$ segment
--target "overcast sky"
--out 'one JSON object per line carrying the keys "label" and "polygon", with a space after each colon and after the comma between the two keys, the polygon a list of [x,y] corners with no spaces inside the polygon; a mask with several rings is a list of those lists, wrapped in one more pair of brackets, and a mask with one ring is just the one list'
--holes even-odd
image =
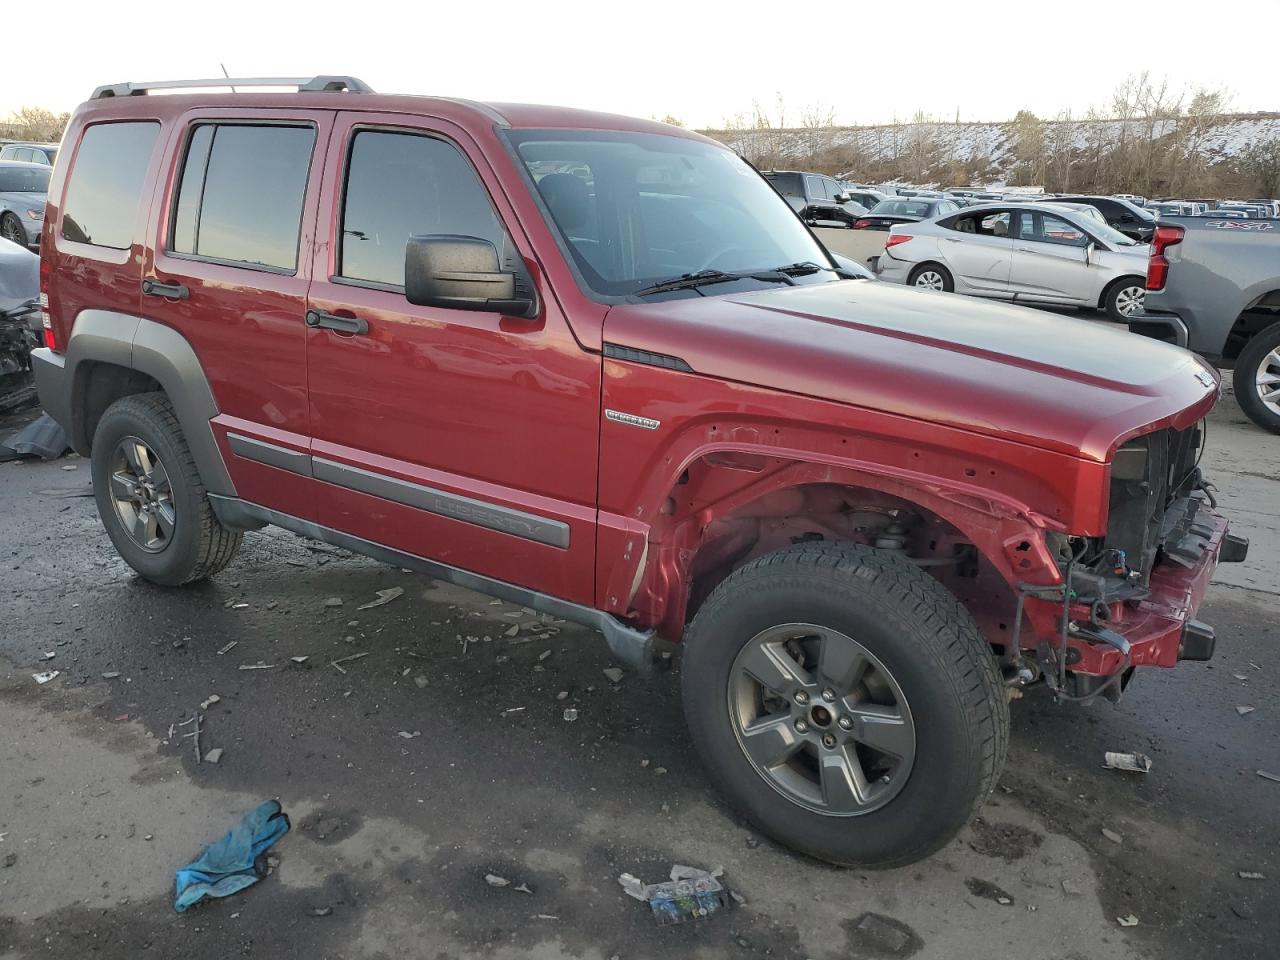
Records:
{"label": "overcast sky", "polygon": [[[0,115],[27,104],[70,110],[100,83],[215,76],[224,62],[233,76],[353,73],[380,91],[570,105],[640,116],[674,115],[690,126],[717,126],[758,99],[772,106],[781,92],[792,121],[808,104],[827,104],[841,123],[887,122],[921,110],[951,120],[1003,120],[1024,107],[1044,116],[1108,103],[1111,92],[1129,73],[1147,69],[1179,88],[1228,87],[1235,110],[1280,110],[1273,55],[1262,48],[1280,37],[1280,4],[1274,0],[1151,0],[982,2],[838,3],[574,0],[490,0],[478,3],[351,2],[255,0],[173,0],[131,8],[74,0],[33,5],[11,0],[28,10],[18,41],[0,87]],[[1198,52],[1200,41],[1212,41],[1214,53]]]}

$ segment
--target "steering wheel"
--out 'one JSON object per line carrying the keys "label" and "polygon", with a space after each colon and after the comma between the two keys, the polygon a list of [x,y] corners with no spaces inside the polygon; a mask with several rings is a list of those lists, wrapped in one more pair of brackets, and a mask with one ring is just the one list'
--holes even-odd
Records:
{"label": "steering wheel", "polygon": [[705,270],[710,269],[715,262],[724,256],[732,252],[740,250],[740,248],[732,244],[727,244],[717,249],[698,267],[692,272],[699,272]]}

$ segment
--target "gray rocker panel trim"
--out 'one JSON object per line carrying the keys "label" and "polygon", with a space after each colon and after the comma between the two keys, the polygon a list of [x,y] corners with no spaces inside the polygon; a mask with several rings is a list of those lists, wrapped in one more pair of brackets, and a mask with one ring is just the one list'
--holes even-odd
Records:
{"label": "gray rocker panel trim", "polygon": [[[190,343],[177,331],[154,321],[113,311],[85,310],[78,314],[68,341],[65,367],[67,388],[72,390],[73,402],[78,400],[77,366],[85,362],[104,362],[145,373],[160,384],[171,402],[206,489],[211,493],[234,496],[235,489],[215,440],[210,422],[219,412],[204,372]],[[86,449],[91,438],[75,436],[84,427],[77,424],[73,407],[69,432],[79,450],[82,443]]]}
{"label": "gray rocker panel trim", "polygon": [[536,611],[588,626],[602,633],[610,650],[618,660],[644,674],[652,672],[654,632],[635,630],[603,611],[388,547],[303,519],[238,499],[211,495],[209,499],[221,523],[234,529],[251,529],[267,524],[273,524],[305,537],[328,543],[391,565],[407,568],[444,581],[530,608]]}
{"label": "gray rocker panel trim", "polygon": [[566,523],[430,487],[406,481],[317,457],[312,457],[312,472],[316,479],[359,492],[368,494],[431,513],[562,549],[567,549],[570,542],[570,528]]}

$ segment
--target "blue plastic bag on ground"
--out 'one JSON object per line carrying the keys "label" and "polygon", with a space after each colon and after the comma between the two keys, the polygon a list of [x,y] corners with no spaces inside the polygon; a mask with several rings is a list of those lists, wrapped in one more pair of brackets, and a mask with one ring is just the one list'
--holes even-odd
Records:
{"label": "blue plastic bag on ground", "polygon": [[207,897],[225,897],[254,884],[266,874],[265,853],[272,845],[289,831],[291,823],[277,801],[269,800],[245,814],[237,825],[219,840],[206,848],[198,859],[176,870],[176,889],[175,910],[180,913]]}

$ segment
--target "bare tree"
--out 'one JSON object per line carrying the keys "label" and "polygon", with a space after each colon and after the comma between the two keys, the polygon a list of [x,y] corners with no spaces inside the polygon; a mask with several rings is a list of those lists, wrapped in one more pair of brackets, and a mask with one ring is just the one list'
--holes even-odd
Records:
{"label": "bare tree", "polygon": [[1252,144],[1246,151],[1241,162],[1246,172],[1253,177],[1261,196],[1268,198],[1280,198],[1280,136]]}
{"label": "bare tree", "polygon": [[53,142],[60,141],[66,126],[70,118],[70,114],[65,112],[58,114],[44,108],[36,107],[23,107],[13,113],[7,118],[0,122],[0,136],[8,139]]}

